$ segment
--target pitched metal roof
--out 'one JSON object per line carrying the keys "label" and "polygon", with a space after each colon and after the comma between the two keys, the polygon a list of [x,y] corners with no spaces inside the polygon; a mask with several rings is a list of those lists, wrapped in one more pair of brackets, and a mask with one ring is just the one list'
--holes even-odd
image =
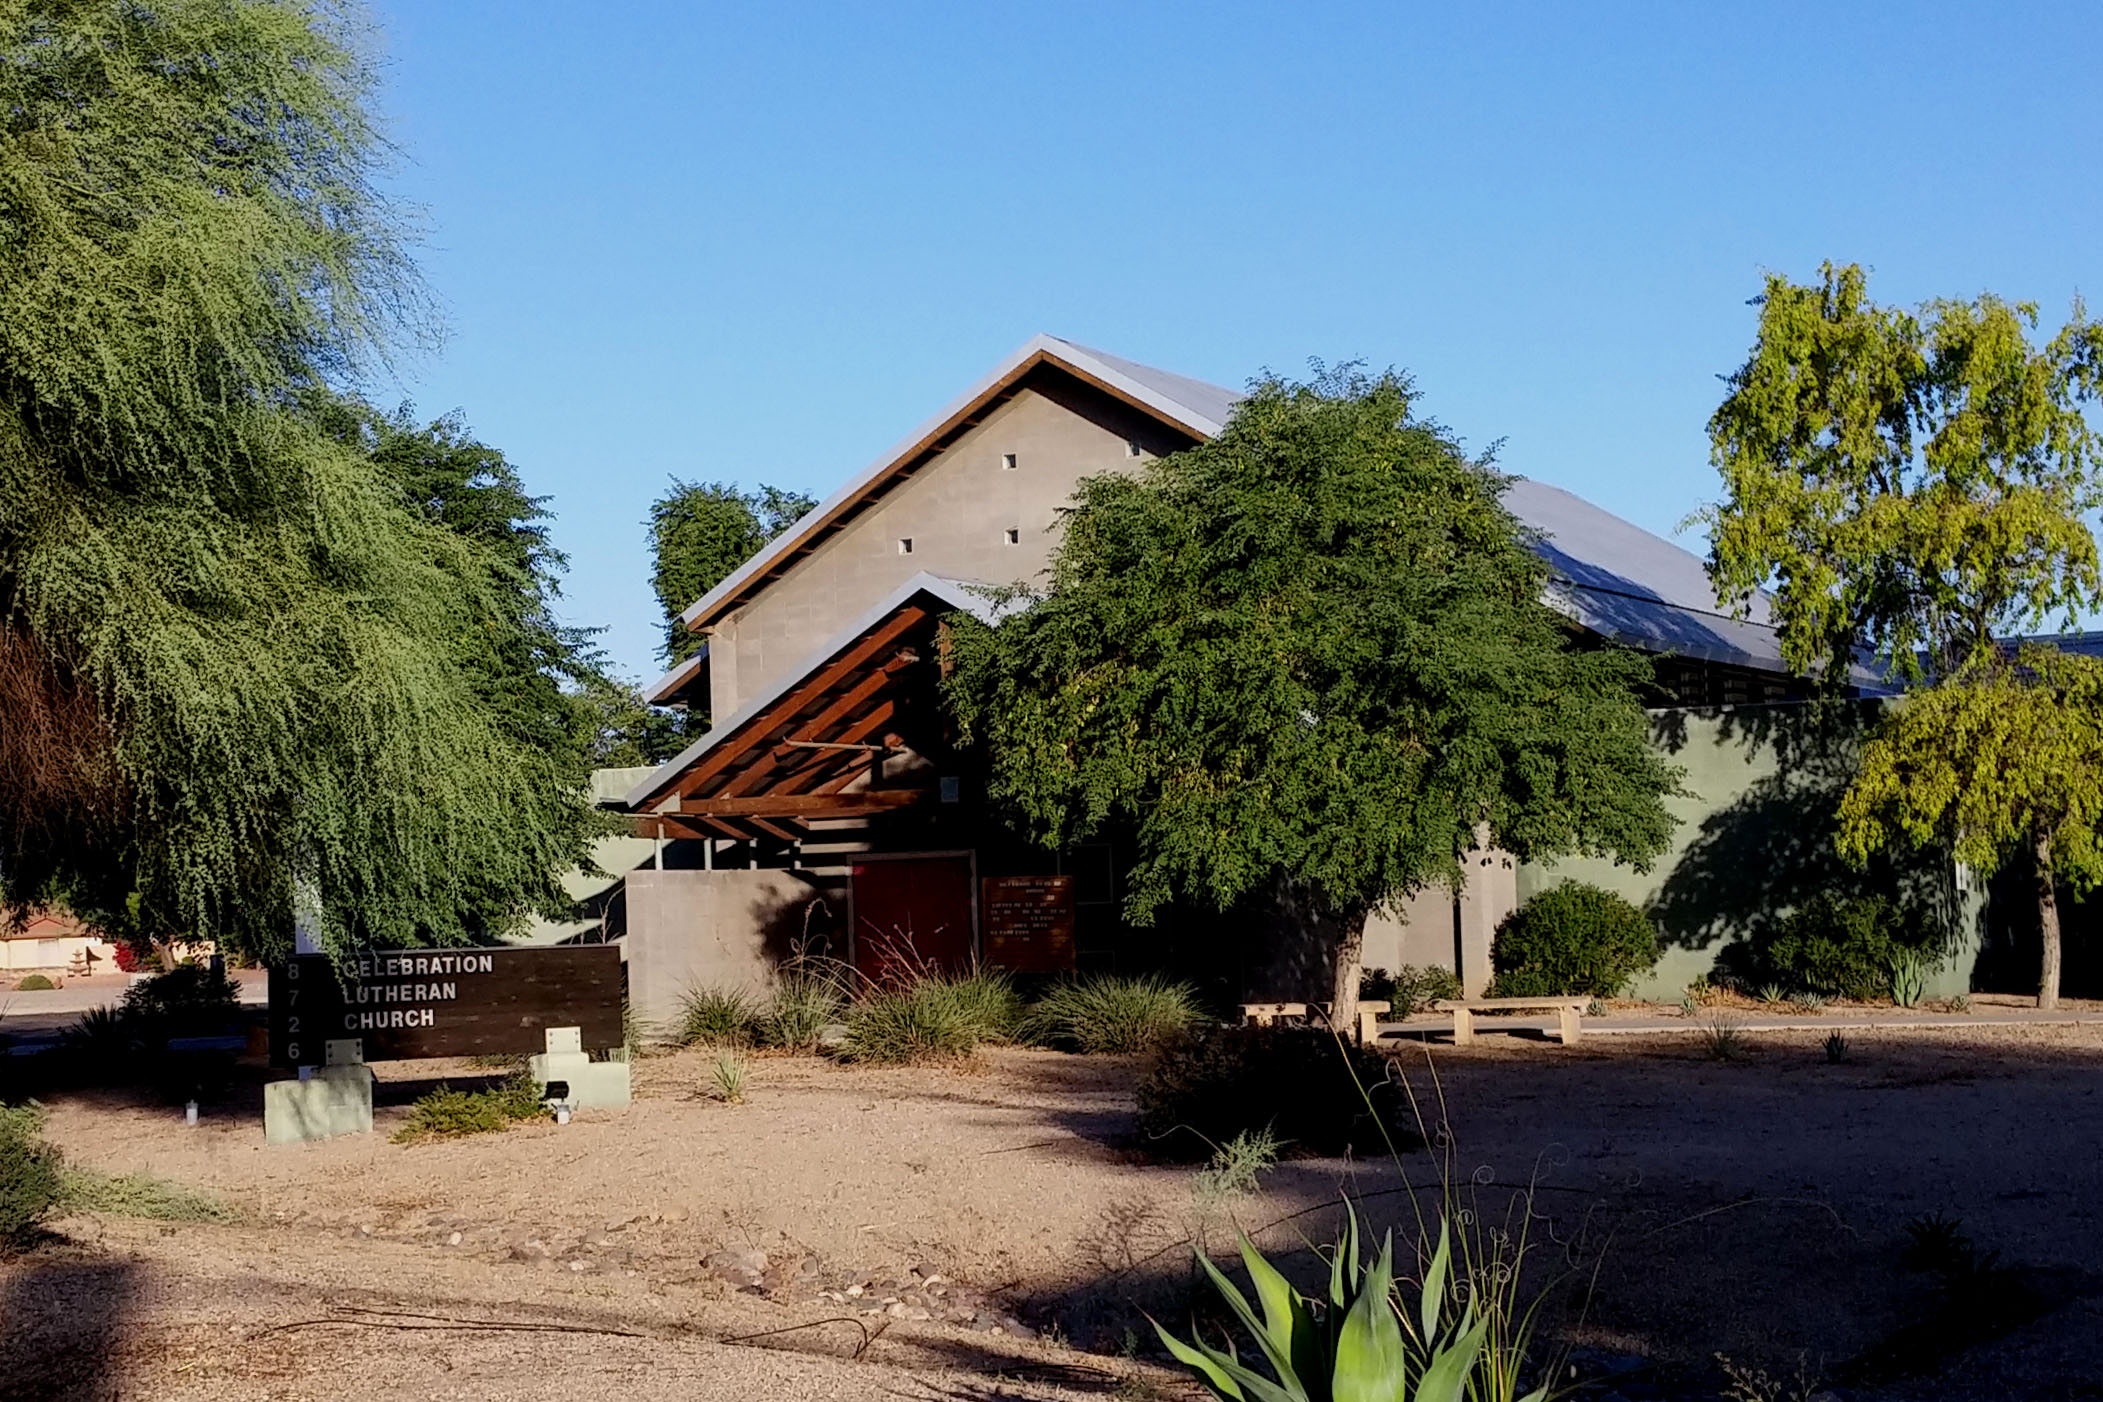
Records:
{"label": "pitched metal roof", "polygon": [[[1764,596],[1751,599],[1744,619],[1719,603],[1699,557],[1562,489],[1526,478],[1515,478],[1504,500],[1508,508],[1540,537],[1536,545],[1555,573],[1551,602],[1583,627],[1639,649],[1778,671],[1786,670]],[[1053,363],[1155,413],[1200,439],[1218,435],[1244,396],[1238,391],[1146,366],[1058,337],[1039,335],[1018,349],[959,398],[860,473],[681,615],[688,627],[706,626],[796,551],[809,549],[823,527],[865,497],[905,463],[966,421],[1038,363]],[[652,685],[647,695],[669,695],[692,676],[689,662]]]}
{"label": "pitched metal roof", "polygon": [[806,550],[892,480],[969,428],[991,403],[1014,391],[1024,376],[1044,363],[1055,366],[1202,439],[1222,431],[1232,405],[1241,397],[1231,391],[1108,356],[1055,336],[1037,335],[1000,362],[993,371],[860,472],[687,609],[680,618],[688,628],[701,629],[735,606],[754,584],[786,564],[787,558]]}

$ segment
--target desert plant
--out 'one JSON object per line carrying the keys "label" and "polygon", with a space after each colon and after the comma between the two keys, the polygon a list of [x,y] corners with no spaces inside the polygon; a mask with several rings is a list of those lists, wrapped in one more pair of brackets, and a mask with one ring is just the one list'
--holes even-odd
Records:
{"label": "desert plant", "polygon": [[22,978],[16,985],[16,992],[51,991],[56,987],[52,980],[42,974],[32,973]]}
{"label": "desert plant", "polygon": [[1737,1018],[1723,1012],[1717,1012],[1709,1017],[1703,1025],[1702,1040],[1704,1053],[1712,1060],[1727,1062],[1743,1059],[1748,1049],[1744,1034]]}
{"label": "desert plant", "polygon": [[675,1039],[682,1045],[738,1045],[747,1041],[762,1010],[759,1000],[744,990],[705,985],[689,989],[682,999],[680,1016]]}
{"label": "desert plant", "polygon": [[1259,1130],[1244,1130],[1216,1148],[1209,1163],[1196,1174],[1192,1193],[1202,1203],[1214,1202],[1255,1191],[1260,1175],[1275,1166],[1283,1144],[1268,1125]]}
{"label": "desert plant", "polygon": [[1815,1015],[1823,1012],[1827,1004],[1825,998],[1819,994],[1808,992],[1800,992],[1791,996],[1790,1003],[1791,1007],[1798,1012]]}
{"label": "desert plant", "polygon": [[1917,950],[1901,949],[1893,955],[1890,965],[1889,983],[1892,1001],[1899,1007],[1910,1008],[1917,1006],[1924,994],[1928,971],[1927,963]]}
{"label": "desert plant", "polygon": [[1860,1001],[1880,998],[1892,991],[1893,969],[1900,961],[1917,961],[1924,973],[1937,963],[1934,944],[1912,928],[1897,904],[1881,896],[1848,897],[1821,892],[1790,913],[1772,937],[1732,947],[1726,954],[1742,975],[1823,995]]}
{"label": "desert plant", "polygon": [[495,1087],[466,1092],[444,1085],[411,1104],[409,1120],[393,1135],[394,1142],[409,1143],[432,1138],[456,1137],[504,1130],[515,1122],[536,1118],[545,1112],[541,1087],[529,1077],[517,1076]]}
{"label": "desert plant", "polygon": [[1971,1013],[1973,1005],[1967,993],[1958,993],[1947,1000],[1947,1008],[1949,1012],[1963,1014]]}
{"label": "desert plant", "polygon": [[42,1107],[33,1102],[17,1107],[0,1106],[0,1253],[21,1245],[33,1236],[41,1222],[62,1204],[62,1160],[58,1151],[42,1139],[43,1116]]}
{"label": "desert plant", "polygon": [[758,1016],[754,1030],[761,1046],[807,1051],[815,1046],[824,1028],[841,1020],[848,1002],[849,970],[834,961],[802,957],[784,964],[771,995]]}
{"label": "desert plant", "polygon": [[713,1076],[719,1098],[728,1104],[743,1104],[748,1071],[743,1057],[734,1049],[727,1047],[718,1052],[713,1069]]}
{"label": "desert plant", "polygon": [[1780,1006],[1787,1001],[1787,995],[1781,985],[1771,983],[1762,986],[1758,992],[1759,1001],[1770,1007]]}
{"label": "desert plant", "polygon": [[1022,1003],[1007,976],[994,970],[954,975],[928,971],[871,990],[848,1007],[845,1014],[846,1036],[840,1055],[847,1060],[882,1063],[901,1063],[962,1058],[984,1043],[1006,1041],[1013,1036],[1022,1018]]}
{"label": "desert plant", "polygon": [[1439,965],[1415,966],[1403,965],[1394,976],[1390,1000],[1390,1013],[1397,1018],[1406,1018],[1440,1000],[1462,998],[1465,991],[1459,976],[1450,969]]}
{"label": "desert plant", "polygon": [[237,1215],[229,1205],[215,1195],[145,1174],[106,1175],[68,1168],[61,1176],[62,1201],[68,1209],[152,1220],[225,1223],[236,1220]]}
{"label": "desert plant", "polygon": [[1508,997],[1584,993],[1610,998],[1656,964],[1659,954],[1655,924],[1642,911],[1618,895],[1585,883],[1567,882],[1533,895],[1499,924],[1491,954],[1496,973],[1494,992]]}
{"label": "desert plant", "polygon": [[1031,1008],[1021,1027],[1025,1039],[1073,1048],[1084,1053],[1127,1054],[1147,1051],[1183,1035],[1206,1017],[1194,989],[1188,984],[1151,974],[1138,976],[1099,975],[1056,984]]}
{"label": "desert plant", "polygon": [[[1380,1399],[1384,1402],[1457,1402],[1464,1394],[1483,1395],[1482,1362],[1495,1325],[1496,1305],[1485,1303],[1454,1256],[1449,1222],[1442,1217],[1412,1302],[1405,1283],[1395,1281],[1392,1235],[1370,1268],[1362,1263],[1355,1211],[1334,1248],[1326,1297],[1303,1297],[1244,1236],[1240,1253],[1260,1303],[1261,1314],[1202,1252],[1197,1259],[1232,1313],[1254,1337],[1273,1377],[1268,1378],[1243,1362],[1235,1350],[1216,1350],[1196,1339],[1186,1343],[1155,1323],[1163,1344],[1218,1398],[1270,1402],[1326,1402],[1330,1399]],[[1527,1395],[1527,1402],[1546,1398],[1546,1385]]]}
{"label": "desert plant", "polygon": [[1828,1034],[1823,1043],[1826,1058],[1829,1063],[1836,1064],[1845,1062],[1849,1058],[1850,1048],[1847,1039],[1837,1030]]}
{"label": "desert plant", "polygon": [[1271,1130],[1284,1141],[1316,1152],[1385,1151],[1391,1143],[1422,1142],[1402,1126],[1402,1101],[1378,1053],[1346,1044],[1329,1032],[1289,1027],[1216,1027],[1162,1048],[1136,1090],[1140,1129],[1154,1151],[1175,1159],[1203,1158],[1239,1134]]}

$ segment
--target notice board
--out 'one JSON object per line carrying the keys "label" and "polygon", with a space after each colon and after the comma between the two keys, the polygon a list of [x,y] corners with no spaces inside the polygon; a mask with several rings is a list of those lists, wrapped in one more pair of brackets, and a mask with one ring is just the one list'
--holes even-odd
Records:
{"label": "notice board", "polygon": [[981,917],[986,961],[993,967],[1028,973],[1061,973],[1074,971],[1076,961],[1074,892],[1071,876],[992,876],[982,882]]}
{"label": "notice board", "polygon": [[328,1041],[358,1039],[367,1061],[453,1056],[544,1052],[546,1028],[578,1026],[586,1050],[621,1047],[623,982],[619,947],[611,944],[544,948],[462,948],[377,951],[345,958],[340,967],[327,956],[296,956],[269,970],[270,1063],[285,1067],[322,1065]]}

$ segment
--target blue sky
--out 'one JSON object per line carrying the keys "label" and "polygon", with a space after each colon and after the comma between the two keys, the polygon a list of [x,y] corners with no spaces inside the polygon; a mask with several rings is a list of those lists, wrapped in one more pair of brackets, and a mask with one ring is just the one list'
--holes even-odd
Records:
{"label": "blue sky", "polygon": [[378,393],[434,415],[456,408],[553,500],[571,621],[599,625],[617,669],[639,680],[659,670],[643,517],[669,476],[773,482],[825,494],[1038,330],[1230,386],[1319,357],[1409,369],[1428,412],[1476,447],[1504,439],[1501,461],[1666,534],[1715,490],[1703,425],[1752,337],[1752,297],[1766,268],[1808,278],[1823,258],[1867,263],[1880,301],[1994,292],[2039,302],[2050,325],[2097,282],[2103,177],[2103,5],[2083,4],[817,5],[377,0],[387,128],[403,154],[392,187],[422,211],[422,261],[450,333]]}

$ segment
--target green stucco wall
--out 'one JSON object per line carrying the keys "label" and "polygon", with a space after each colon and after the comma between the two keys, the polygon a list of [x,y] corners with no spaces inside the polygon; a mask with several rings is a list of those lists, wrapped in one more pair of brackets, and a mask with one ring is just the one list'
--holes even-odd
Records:
{"label": "green stucco wall", "polygon": [[1852,773],[1863,730],[1876,714],[1874,702],[1820,711],[1796,704],[1653,713],[1654,741],[1682,771],[1683,794],[1668,801],[1680,823],[1669,851],[1645,872],[1594,858],[1521,865],[1517,874],[1519,900],[1566,880],[1586,881],[1620,893],[1652,914],[1660,926],[1663,957],[1651,975],[1632,990],[1636,996],[1675,1000],[1694,978],[1719,973],[1718,954],[1737,941],[1760,938],[1802,902],[1822,890],[1888,894],[1901,901],[1911,919],[1939,924],[1947,933],[1949,953],[1929,982],[1930,996],[1946,996],[1970,989],[1985,896],[1946,862],[1931,857],[1856,871],[1840,860],[1833,844],[1835,809]]}

